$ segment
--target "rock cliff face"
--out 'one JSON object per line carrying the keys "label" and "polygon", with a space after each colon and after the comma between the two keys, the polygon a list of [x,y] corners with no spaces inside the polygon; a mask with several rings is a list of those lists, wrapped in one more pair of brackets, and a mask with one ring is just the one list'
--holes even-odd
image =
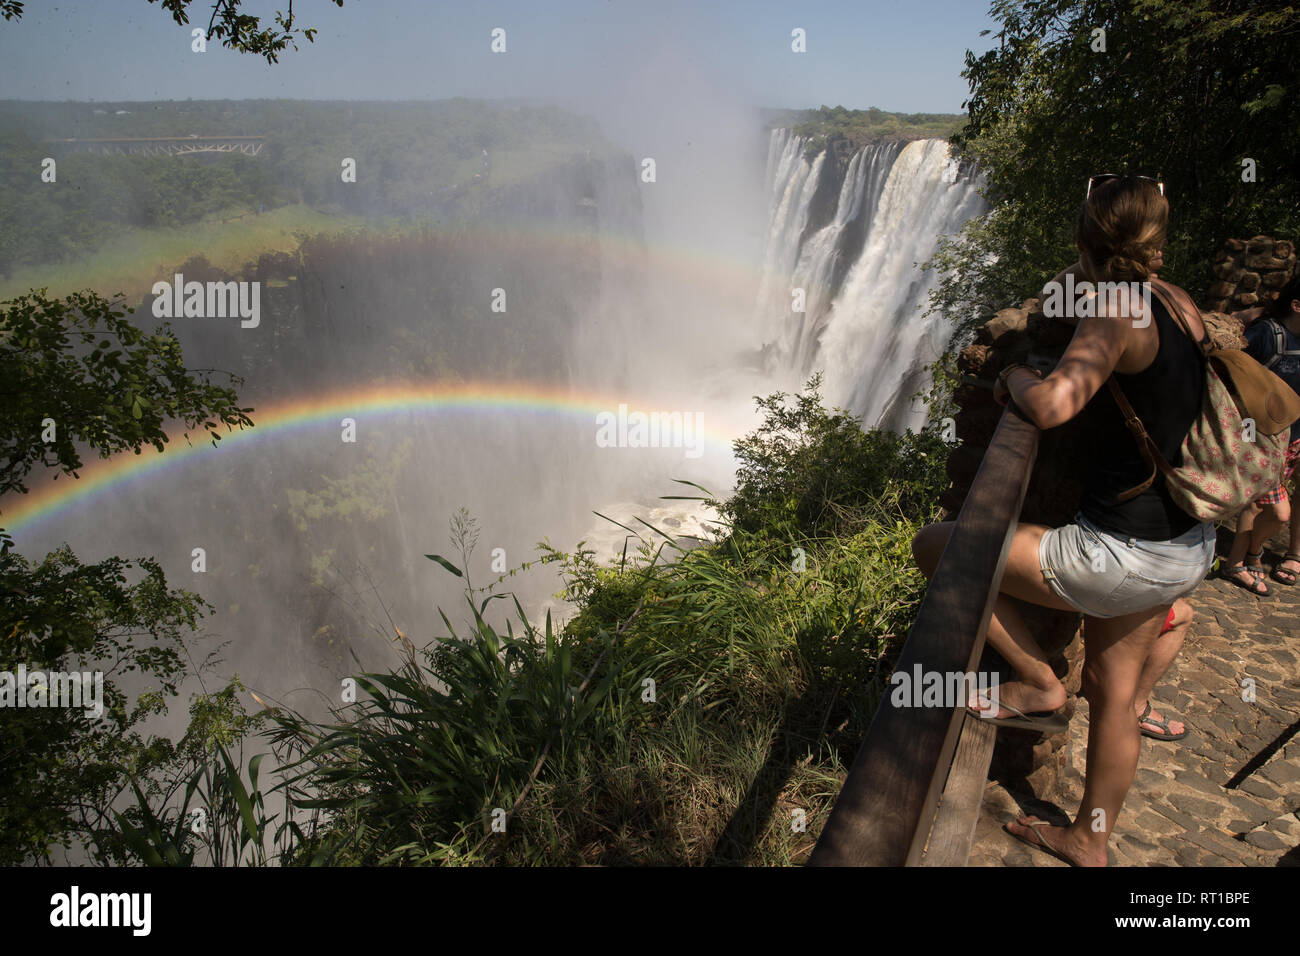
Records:
{"label": "rock cliff face", "polygon": [[1286,240],[1277,240],[1264,236],[1257,236],[1249,240],[1230,239],[1215,257],[1212,271],[1216,281],[1207,290],[1207,308],[1216,311],[1234,311],[1268,302],[1275,298],[1279,289],[1295,273],[1297,261],[1294,242]]}
{"label": "rock cliff face", "polygon": [[[946,467],[952,483],[940,502],[950,516],[958,514],[1003,410],[992,399],[992,381],[1003,367],[1017,361],[1048,369],[1060,358],[1073,333],[1073,326],[1043,316],[1038,299],[1029,299],[1018,307],[1001,310],[979,329],[973,342],[962,351],[957,364],[963,380],[956,393],[956,436],[960,443],[950,452]],[[1210,308],[1202,311],[1202,318],[1217,347],[1243,347],[1242,323],[1222,310],[1246,308],[1272,299],[1297,266],[1293,243],[1261,236],[1248,240],[1230,240],[1216,258],[1215,283],[1210,289]],[[1091,447],[1083,425],[1077,420],[1042,433],[1039,450],[1019,520],[1056,527],[1072,520],[1082,491],[1081,479],[1087,459],[1105,450]],[[1068,733],[1046,738],[1012,730],[999,735],[993,774],[1014,788],[1033,791],[1039,797],[1055,795],[1069,766]],[[1081,614],[1060,612],[1018,602],[1027,623],[1061,676],[1071,696],[1065,714],[1072,717],[1082,664]]]}

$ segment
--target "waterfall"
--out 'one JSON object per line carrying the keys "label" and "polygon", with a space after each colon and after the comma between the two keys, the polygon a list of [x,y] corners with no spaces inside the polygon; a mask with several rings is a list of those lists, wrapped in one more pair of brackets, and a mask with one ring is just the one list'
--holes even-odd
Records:
{"label": "waterfall", "polygon": [[[960,172],[944,140],[898,142],[860,148],[845,163],[826,150],[808,159],[808,140],[784,128],[771,131],[768,159],[769,230],[756,309],[761,331],[770,348],[771,361],[802,377],[819,370],[824,372],[823,400],[862,416],[864,424],[900,430],[924,424],[924,408],[909,397],[929,385],[925,368],[947,347],[952,328],[942,316],[924,314],[938,277],[919,268],[935,251],[940,237],[958,231],[966,221],[986,209],[975,182]],[[794,312],[794,290],[803,290],[803,312]]]}
{"label": "waterfall", "polygon": [[[804,157],[805,139],[795,136],[786,128],[772,131],[769,149],[767,185],[770,198],[767,242],[758,296],[760,318],[772,319],[779,323],[782,309],[788,312],[790,307],[789,279],[793,276],[813,196],[819,181],[826,156],[823,151],[810,164]],[[779,333],[780,325],[775,324],[764,327],[764,338],[770,338],[772,333]]]}

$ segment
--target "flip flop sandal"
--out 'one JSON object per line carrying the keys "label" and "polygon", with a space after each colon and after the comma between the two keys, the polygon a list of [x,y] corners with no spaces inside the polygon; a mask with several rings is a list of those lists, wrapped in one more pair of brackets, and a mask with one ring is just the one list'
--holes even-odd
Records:
{"label": "flip flop sandal", "polygon": [[[1243,564],[1222,568],[1219,573],[1220,578],[1257,596],[1270,596],[1272,592],[1261,579],[1263,574],[1248,566]],[[1251,577],[1251,584],[1247,584],[1235,577],[1244,572],[1249,573]]]}
{"label": "flip flop sandal", "polygon": [[1032,828],[1037,840],[1031,840],[1020,834],[1015,833],[1009,829],[1007,824],[1004,824],[1003,829],[1018,840],[1049,854],[1073,867],[1077,868],[1078,864],[1048,845],[1039,832],[1039,827],[1050,827],[1055,826],[1047,821],[1036,820],[1023,824]]}
{"label": "flip flop sandal", "polygon": [[[1039,733],[1051,734],[1063,732],[1068,728],[1068,721],[1058,713],[1049,711],[1029,713],[1024,712],[1013,706],[1004,702],[999,702],[999,707],[1012,711],[1016,716],[1004,718],[983,716],[981,712],[970,707],[967,708],[968,713],[982,721],[995,726],[1038,731]],[[982,702],[988,698],[979,697]]]}
{"label": "flip flop sandal", "polygon": [[1300,573],[1281,568],[1281,565],[1289,562],[1300,563],[1300,555],[1293,552],[1288,552],[1274,567],[1270,575],[1273,579],[1286,586],[1293,586],[1296,582],[1297,578]]}
{"label": "flip flop sandal", "polygon": [[[1143,712],[1138,719],[1140,731],[1142,735],[1158,740],[1173,741],[1182,739],[1187,736],[1187,730],[1175,735],[1170,730],[1169,726],[1170,722],[1169,718],[1162,720],[1156,720],[1150,716],[1152,709],[1149,700]],[[1143,727],[1143,723],[1153,725],[1162,729],[1162,733],[1150,731]]]}

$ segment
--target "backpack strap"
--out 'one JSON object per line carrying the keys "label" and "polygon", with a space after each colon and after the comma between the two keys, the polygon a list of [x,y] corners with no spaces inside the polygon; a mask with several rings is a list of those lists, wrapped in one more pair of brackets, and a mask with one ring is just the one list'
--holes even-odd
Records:
{"label": "backpack strap", "polygon": [[[1151,487],[1158,473],[1170,474],[1173,470],[1135,412],[1113,374],[1108,378],[1108,385],[1128,428],[1135,438],[1140,452],[1153,471],[1145,481],[1118,494],[1119,502],[1127,502]],[[1182,310],[1189,306],[1194,309],[1195,305],[1184,290],[1154,278],[1150,283],[1152,289],[1176,323],[1190,339],[1193,335]],[[1201,339],[1196,343],[1204,359],[1215,349],[1207,329]]]}
{"label": "backpack strap", "polygon": [[1186,310],[1190,309],[1199,315],[1199,310],[1185,290],[1158,279],[1150,279],[1151,288],[1179,327],[1195,342],[1203,356],[1207,357],[1214,349],[1213,343],[1203,322],[1203,334],[1199,341],[1195,339],[1188,323],[1185,318]]}
{"label": "backpack strap", "polygon": [[1118,494],[1119,502],[1126,502],[1150,488],[1154,482],[1158,472],[1162,471],[1168,474],[1172,470],[1159,448],[1130,404],[1113,375],[1107,380],[1110,390],[1124,418],[1125,423],[1136,440],[1140,452],[1152,469],[1151,474],[1140,484]]}
{"label": "backpack strap", "polygon": [[1286,333],[1282,326],[1272,318],[1265,319],[1274,335],[1275,351],[1272,357],[1264,364],[1265,368],[1270,369],[1285,356],[1300,355],[1300,350],[1285,350],[1286,340]]}

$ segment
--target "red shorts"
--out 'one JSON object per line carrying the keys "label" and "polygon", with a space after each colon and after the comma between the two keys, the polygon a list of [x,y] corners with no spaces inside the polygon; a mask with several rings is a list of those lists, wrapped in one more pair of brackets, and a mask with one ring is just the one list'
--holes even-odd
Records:
{"label": "red shorts", "polygon": [[1161,634],[1168,632],[1172,629],[1175,616],[1174,608],[1171,606],[1161,632]]}

